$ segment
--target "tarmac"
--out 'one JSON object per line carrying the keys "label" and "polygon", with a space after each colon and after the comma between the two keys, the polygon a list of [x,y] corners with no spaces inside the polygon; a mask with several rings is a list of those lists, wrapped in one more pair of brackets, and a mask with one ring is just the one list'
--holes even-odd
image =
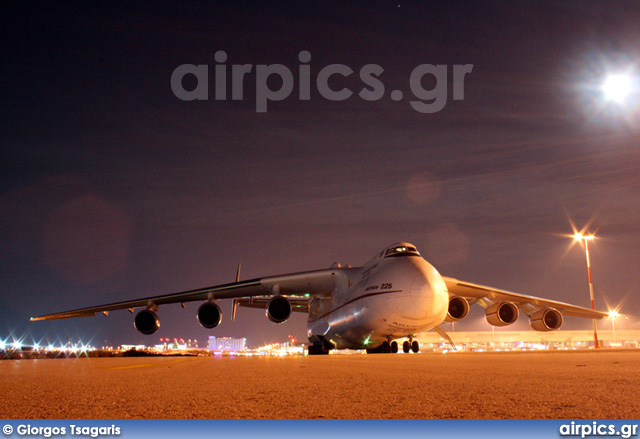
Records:
{"label": "tarmac", "polygon": [[393,354],[272,357],[165,357],[0,360],[0,418],[100,418],[104,419],[155,418],[547,418],[640,418],[640,350],[594,350],[588,351]]}

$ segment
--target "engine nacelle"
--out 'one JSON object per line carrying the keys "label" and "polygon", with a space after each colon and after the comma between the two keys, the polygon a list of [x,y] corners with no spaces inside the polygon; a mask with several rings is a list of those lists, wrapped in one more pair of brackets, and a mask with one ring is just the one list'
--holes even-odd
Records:
{"label": "engine nacelle", "polygon": [[460,320],[466,317],[469,311],[470,307],[469,302],[464,298],[456,296],[450,298],[448,308],[448,312],[445,321],[450,322],[455,322]]}
{"label": "engine nacelle", "polygon": [[549,308],[540,310],[534,313],[530,317],[530,324],[531,328],[537,331],[541,331],[545,332],[559,329],[563,322],[563,318],[562,314],[558,311],[554,309]]}
{"label": "engine nacelle", "polygon": [[508,302],[500,302],[492,305],[486,309],[486,319],[492,326],[505,326],[513,323],[518,319],[519,311],[515,304]]}
{"label": "engine nacelle", "polygon": [[205,328],[210,329],[214,328],[220,324],[222,319],[222,313],[220,307],[216,303],[210,302],[203,303],[198,309],[197,314],[198,323]]}
{"label": "engine nacelle", "polygon": [[266,308],[266,314],[269,320],[275,323],[282,323],[289,319],[292,309],[290,302],[284,297],[277,296],[272,298],[269,302]]}
{"label": "engine nacelle", "polygon": [[153,311],[146,309],[137,313],[134,320],[134,326],[137,330],[143,334],[148,335],[155,333],[160,327],[160,322],[157,314]]}

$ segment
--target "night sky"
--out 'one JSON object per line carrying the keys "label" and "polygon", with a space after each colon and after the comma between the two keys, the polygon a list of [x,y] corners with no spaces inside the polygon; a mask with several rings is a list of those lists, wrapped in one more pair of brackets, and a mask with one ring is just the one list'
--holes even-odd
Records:
{"label": "night sky", "polygon": [[[159,309],[162,327],[149,338],[134,331],[133,316],[124,310],[89,319],[28,323],[29,316],[231,282],[240,261],[243,279],[327,267],[335,261],[360,266],[392,241],[411,241],[443,275],[589,307],[585,252],[567,236],[584,227],[598,235],[591,248],[597,309],[622,305],[621,313],[640,316],[640,98],[637,89],[622,103],[606,101],[599,88],[608,72],[640,73],[640,5],[635,2],[396,2],[195,3],[160,7],[154,3],[93,8],[79,4],[4,8],[2,16],[0,198],[0,338],[23,337],[38,340],[91,340],[93,344],[152,343],[161,337],[197,338],[203,345],[208,335],[247,337],[249,344],[286,340],[288,333],[305,340],[306,314],[297,314],[284,325],[273,325],[260,310],[239,309],[236,323],[230,320],[230,303],[223,302],[223,324],[212,331],[201,328],[194,317],[198,304],[168,305]],[[300,101],[298,80],[289,98],[268,104],[268,112],[256,113],[256,64],[283,64],[298,76],[300,51],[311,53],[311,99]],[[447,104],[438,113],[424,114],[411,108],[410,74],[419,64],[448,65]],[[182,101],[173,94],[170,84],[172,72],[181,64],[209,65],[209,100]],[[225,51],[227,65],[252,64],[255,69],[245,77],[243,100],[231,100],[230,77],[226,100],[215,100],[215,53]],[[314,82],[319,71],[329,64],[344,64],[356,72],[347,78],[333,76],[329,83],[333,89],[349,88],[354,95],[338,103],[322,98]],[[384,98],[368,102],[357,95],[365,86],[357,73],[367,63],[383,67]],[[464,100],[453,100],[452,68],[466,63],[474,66],[464,83]],[[490,330],[479,308],[455,328]],[[565,328],[590,329],[591,321],[567,318]],[[434,77],[426,75],[421,84],[426,91],[435,86]],[[640,327],[636,317],[615,327]],[[529,327],[523,316],[509,329]],[[403,100],[390,99],[392,90],[403,90]],[[196,87],[193,75],[183,81],[185,88]],[[269,86],[278,89],[279,79],[270,77]]]}

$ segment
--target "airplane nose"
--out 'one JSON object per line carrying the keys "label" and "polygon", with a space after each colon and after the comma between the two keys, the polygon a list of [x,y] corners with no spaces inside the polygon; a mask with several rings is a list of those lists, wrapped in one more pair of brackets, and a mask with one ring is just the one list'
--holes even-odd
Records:
{"label": "airplane nose", "polygon": [[431,295],[430,293],[431,289],[429,282],[423,275],[419,275],[415,277],[410,286],[410,295],[415,307],[416,314],[424,315],[426,313],[431,310],[431,305],[430,301]]}

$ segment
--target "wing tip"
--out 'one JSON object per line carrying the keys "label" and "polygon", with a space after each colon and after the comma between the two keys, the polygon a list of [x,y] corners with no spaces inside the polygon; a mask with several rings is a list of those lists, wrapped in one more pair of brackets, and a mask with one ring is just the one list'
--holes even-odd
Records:
{"label": "wing tip", "polygon": [[68,313],[64,313],[45,315],[34,317],[30,317],[29,321],[33,322],[34,321],[41,321],[56,320],[72,318],[79,317],[92,317],[96,315],[96,312],[92,312],[78,313],[70,312]]}
{"label": "wing tip", "polygon": [[51,319],[51,316],[47,315],[43,315],[43,316],[30,317],[29,321],[33,322],[36,321],[43,321]]}

